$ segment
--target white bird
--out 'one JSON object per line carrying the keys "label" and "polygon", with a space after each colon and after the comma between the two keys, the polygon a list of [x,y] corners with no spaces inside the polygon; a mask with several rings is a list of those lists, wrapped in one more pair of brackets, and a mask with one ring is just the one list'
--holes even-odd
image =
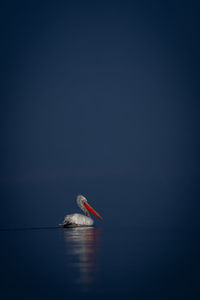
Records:
{"label": "white bird", "polygon": [[65,219],[64,220],[62,225],[61,223],[61,226],[66,227],[88,226],[92,226],[94,223],[94,222],[90,216],[90,215],[89,211],[101,219],[103,218],[88,204],[87,200],[84,196],[80,195],[78,195],[77,200],[77,204],[79,207],[84,213],[84,215],[75,213],[75,214],[66,215]]}

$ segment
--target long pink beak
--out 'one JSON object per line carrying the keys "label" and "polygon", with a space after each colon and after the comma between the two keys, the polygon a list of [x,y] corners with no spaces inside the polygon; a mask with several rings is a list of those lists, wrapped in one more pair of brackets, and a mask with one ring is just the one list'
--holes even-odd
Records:
{"label": "long pink beak", "polygon": [[91,206],[87,203],[83,203],[86,208],[87,209],[92,213],[101,219],[103,219]]}

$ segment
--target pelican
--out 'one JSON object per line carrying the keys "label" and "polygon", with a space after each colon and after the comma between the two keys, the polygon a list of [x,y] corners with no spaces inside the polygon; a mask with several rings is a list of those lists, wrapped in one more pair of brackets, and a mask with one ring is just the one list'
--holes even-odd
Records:
{"label": "pelican", "polygon": [[65,227],[69,227],[88,226],[92,226],[94,223],[93,219],[90,216],[90,215],[89,211],[101,219],[103,218],[89,205],[89,204],[86,198],[82,195],[78,195],[76,200],[77,204],[82,211],[84,212],[84,215],[75,213],[75,214],[66,215],[64,220],[62,225],[61,226]]}

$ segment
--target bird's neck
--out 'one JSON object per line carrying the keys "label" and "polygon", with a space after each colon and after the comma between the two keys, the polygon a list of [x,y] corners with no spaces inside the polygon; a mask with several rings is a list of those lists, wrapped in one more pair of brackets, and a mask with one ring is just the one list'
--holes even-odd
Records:
{"label": "bird's neck", "polygon": [[83,210],[83,211],[85,215],[85,216],[90,217],[90,214],[86,208]]}
{"label": "bird's neck", "polygon": [[83,212],[85,216],[90,217],[90,214],[84,205],[81,201],[77,201],[77,203],[79,207]]}

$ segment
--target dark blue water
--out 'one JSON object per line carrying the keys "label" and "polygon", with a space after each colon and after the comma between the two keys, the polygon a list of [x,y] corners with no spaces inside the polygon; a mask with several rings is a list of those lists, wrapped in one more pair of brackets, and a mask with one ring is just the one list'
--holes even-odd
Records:
{"label": "dark blue water", "polygon": [[[7,300],[13,299],[103,299],[119,298],[128,299],[199,299],[200,294],[199,275],[200,263],[199,254],[200,246],[199,211],[198,206],[199,188],[197,184],[185,184],[178,182],[156,183],[152,181],[143,184],[135,183],[128,178],[108,179],[97,178],[96,180],[64,181],[29,183],[24,182],[13,184],[6,183],[1,186],[2,197],[5,201],[1,203],[1,226],[0,231],[1,299]],[[77,187],[87,197],[88,201],[102,216],[103,221],[94,216],[95,226],[88,228],[58,228],[66,213],[80,212],[76,204]]]}
{"label": "dark blue water", "polygon": [[101,226],[88,228],[76,228],[64,229],[60,228],[50,229],[35,229],[0,231],[2,253],[0,258],[1,264],[1,291],[2,299],[57,299],[62,298],[105,299],[115,298],[136,299],[197,299],[200,294],[199,277],[199,231],[189,228],[177,227],[165,228],[150,224],[141,226],[130,226],[118,223],[108,227]]}

